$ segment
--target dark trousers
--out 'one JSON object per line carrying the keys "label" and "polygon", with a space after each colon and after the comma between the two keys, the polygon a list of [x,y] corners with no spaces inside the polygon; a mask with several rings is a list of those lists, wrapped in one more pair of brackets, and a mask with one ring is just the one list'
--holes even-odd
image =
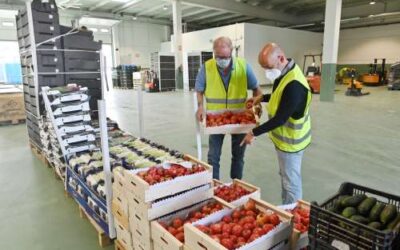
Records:
{"label": "dark trousers", "polygon": [[[232,140],[232,145],[231,149],[232,155],[230,175],[231,179],[241,179],[243,174],[244,160],[244,156],[246,145],[240,146],[240,144],[245,136],[245,134],[231,134]],[[220,178],[220,158],[223,142],[225,135],[223,134],[215,134],[209,136],[209,144],[208,159],[208,163],[213,166],[213,178],[218,179]]]}

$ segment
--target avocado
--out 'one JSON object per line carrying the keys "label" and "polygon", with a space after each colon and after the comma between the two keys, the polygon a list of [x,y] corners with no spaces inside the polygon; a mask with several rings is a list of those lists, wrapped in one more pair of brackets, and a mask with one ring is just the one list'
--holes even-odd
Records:
{"label": "avocado", "polygon": [[346,207],[342,212],[342,216],[343,216],[347,218],[349,218],[357,213],[357,210],[353,207]]}
{"label": "avocado", "polygon": [[397,213],[397,209],[395,205],[391,204],[387,204],[383,210],[380,215],[380,221],[385,225],[391,221],[396,217]]}
{"label": "avocado", "polygon": [[344,207],[357,207],[363,200],[367,198],[365,194],[360,194],[352,196],[346,198],[341,201],[341,205]]}
{"label": "avocado", "polygon": [[370,212],[371,209],[373,208],[377,201],[377,199],[373,197],[369,197],[365,199],[358,205],[357,209],[360,214],[364,216],[368,216]]}
{"label": "avocado", "polygon": [[382,224],[379,222],[373,221],[375,222],[370,222],[368,225],[368,227],[378,230],[380,230],[382,228]]}
{"label": "avocado", "polygon": [[369,221],[368,219],[363,216],[359,215],[353,215],[349,218],[352,220],[359,223],[363,224],[367,224]]}
{"label": "avocado", "polygon": [[372,208],[369,215],[369,219],[371,222],[375,221],[379,221],[380,219],[380,215],[382,211],[385,207],[385,204],[377,202]]}

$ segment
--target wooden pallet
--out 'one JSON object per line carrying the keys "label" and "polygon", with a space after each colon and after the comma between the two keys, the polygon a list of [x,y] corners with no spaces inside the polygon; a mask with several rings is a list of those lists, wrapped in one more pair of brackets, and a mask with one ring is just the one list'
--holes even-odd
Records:
{"label": "wooden pallet", "polygon": [[83,208],[79,205],[78,204],[79,209],[79,213],[81,218],[86,219],[84,218],[88,219],[88,220],[96,230],[98,233],[98,238],[99,244],[101,247],[105,247],[111,245],[112,243],[112,241],[107,235],[101,227],[97,225],[97,224],[87,213],[84,208]]}
{"label": "wooden pallet", "polygon": [[42,150],[38,147],[31,141],[29,141],[29,145],[31,150],[34,154],[45,166],[50,167],[46,158],[42,152]]}
{"label": "wooden pallet", "polygon": [[4,120],[0,121],[0,126],[15,125],[25,123],[25,120],[27,119],[13,119],[9,120]]}

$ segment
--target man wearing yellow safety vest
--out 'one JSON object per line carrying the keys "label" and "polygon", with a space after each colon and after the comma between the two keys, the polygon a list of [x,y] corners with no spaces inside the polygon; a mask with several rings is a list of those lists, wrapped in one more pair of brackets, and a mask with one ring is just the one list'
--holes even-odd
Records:
{"label": "man wearing yellow safety vest", "polygon": [[[214,41],[213,46],[214,54],[215,58],[207,61],[201,68],[197,76],[195,87],[197,93],[198,107],[196,115],[199,122],[203,120],[205,113],[203,106],[203,100],[205,96],[207,110],[215,110],[245,108],[245,104],[247,97],[247,90],[253,90],[253,96],[257,96],[262,94],[253,71],[244,59],[231,57],[233,48],[231,40],[226,37],[219,37]],[[241,179],[243,171],[245,147],[241,147],[240,144],[246,134],[232,134],[232,158],[230,176],[233,179]],[[209,136],[209,142],[208,163],[213,166],[213,177],[219,180],[220,158],[224,138],[224,134],[214,134]]]}
{"label": "man wearing yellow safety vest", "polygon": [[273,89],[271,94],[262,95],[252,98],[253,106],[262,102],[268,102],[267,111],[269,118],[267,122],[254,129],[246,135],[242,143],[249,144],[253,141],[255,137],[268,132],[270,138],[274,144],[276,149],[280,170],[282,189],[282,196],[283,204],[293,203],[302,198],[302,188],[301,165],[304,149],[311,143],[311,123],[309,109],[311,101],[311,92],[307,81],[298,65],[291,59],[287,59],[283,51],[277,44],[269,43],[262,50],[259,54],[259,63],[265,69],[266,79],[273,83]]}

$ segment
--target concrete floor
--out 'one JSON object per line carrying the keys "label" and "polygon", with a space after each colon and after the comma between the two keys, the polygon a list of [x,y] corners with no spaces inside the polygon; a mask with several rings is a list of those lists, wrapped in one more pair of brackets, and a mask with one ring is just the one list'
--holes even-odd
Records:
{"label": "concrete floor", "polygon": [[[398,130],[400,126],[400,92],[387,91],[384,87],[363,89],[372,92],[370,96],[357,97],[344,97],[344,88],[339,86],[333,103],[320,103],[318,95],[314,95],[312,109],[313,143],[306,151],[303,164],[303,180],[304,198],[321,202],[336,191],[341,183],[347,181],[357,183],[400,195],[400,153],[400,139]],[[95,231],[90,224],[79,217],[77,206],[74,201],[64,196],[62,183],[54,178],[53,173],[41,164],[29,150],[25,125],[12,126],[0,127],[0,212],[1,225],[0,230],[0,249],[29,249],[33,250],[54,249],[100,249]],[[196,155],[195,126],[193,119],[193,93],[169,92],[167,93],[153,93],[144,95],[145,125],[145,137],[182,151]],[[262,188],[262,198],[275,204],[280,204],[280,183],[275,152],[271,142],[265,136],[261,136],[254,144],[247,149],[244,179]],[[135,91],[121,90],[114,90],[108,94],[108,104],[109,116],[117,120],[122,128],[134,134],[138,134],[136,95]],[[223,147],[222,164],[222,178],[227,182],[230,163],[230,141],[228,136]],[[207,154],[207,138],[203,135],[203,156]]]}

